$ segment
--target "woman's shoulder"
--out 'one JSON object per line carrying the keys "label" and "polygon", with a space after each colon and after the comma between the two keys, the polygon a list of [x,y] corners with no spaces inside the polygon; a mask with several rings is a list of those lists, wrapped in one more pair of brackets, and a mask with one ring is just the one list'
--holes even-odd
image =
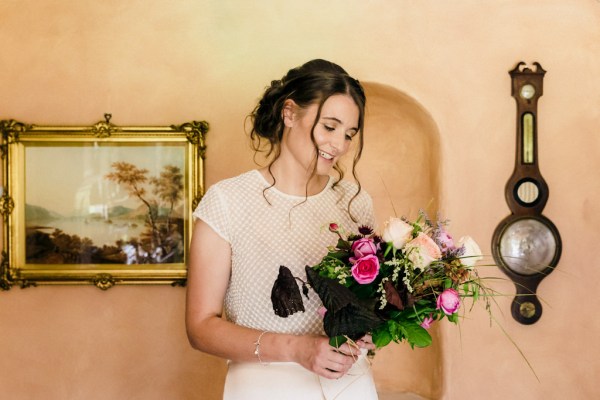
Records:
{"label": "woman's shoulder", "polygon": [[250,185],[252,186],[256,185],[260,182],[259,177],[259,172],[256,170],[250,170],[233,177],[223,179],[217,182],[210,186],[209,190],[227,192],[243,190]]}
{"label": "woman's shoulder", "polygon": [[346,180],[342,180],[333,186],[333,189],[339,193],[345,198],[351,199],[355,196],[357,200],[362,199],[369,201],[371,198],[367,191],[363,188],[359,186],[356,182]]}
{"label": "woman's shoulder", "polygon": [[242,203],[248,199],[248,193],[252,193],[252,188],[256,188],[260,183],[259,174],[256,170],[252,170],[233,177],[223,179],[209,186],[202,198],[196,209],[196,213],[200,213],[204,210],[217,210],[222,214],[227,214],[233,210],[237,210]]}

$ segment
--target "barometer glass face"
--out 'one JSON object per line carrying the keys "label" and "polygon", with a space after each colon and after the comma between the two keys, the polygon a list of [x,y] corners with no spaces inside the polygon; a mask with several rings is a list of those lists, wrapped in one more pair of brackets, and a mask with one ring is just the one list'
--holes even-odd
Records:
{"label": "barometer glass face", "polygon": [[530,218],[526,218],[515,221],[504,230],[500,239],[500,254],[507,267],[516,273],[524,275],[532,275],[542,272],[548,267],[555,257],[557,249],[557,244],[555,236],[552,232],[546,225],[535,219]]}

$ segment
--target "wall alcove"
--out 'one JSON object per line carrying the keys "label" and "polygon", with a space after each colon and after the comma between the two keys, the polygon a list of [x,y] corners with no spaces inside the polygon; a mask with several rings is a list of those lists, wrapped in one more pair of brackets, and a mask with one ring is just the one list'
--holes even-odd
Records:
{"label": "wall alcove", "polygon": [[[373,198],[376,217],[379,228],[383,227],[386,220],[393,216],[404,216],[414,219],[422,208],[435,218],[440,202],[440,180],[439,176],[440,158],[439,131],[430,114],[412,97],[390,86],[371,82],[362,82],[367,96],[367,106],[365,122],[365,143],[362,158],[357,168],[360,182]],[[374,376],[382,399],[398,399],[400,393],[413,393],[426,398],[437,398],[441,395],[442,381],[440,334],[435,326],[431,328],[434,344],[428,348],[412,350],[407,344],[393,344],[379,351],[373,361]]]}

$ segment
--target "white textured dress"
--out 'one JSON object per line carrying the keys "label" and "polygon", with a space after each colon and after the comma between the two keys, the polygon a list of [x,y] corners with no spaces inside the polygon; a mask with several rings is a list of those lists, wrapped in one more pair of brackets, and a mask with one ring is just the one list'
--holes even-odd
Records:
{"label": "white textured dress", "polygon": [[[357,222],[353,222],[348,212],[348,203],[357,191],[356,184],[343,181],[334,187],[332,178],[322,192],[308,197],[287,195],[270,186],[258,170],[252,170],[236,177],[224,180],[210,187],[193,214],[194,218],[200,218],[231,245],[232,253],[231,277],[225,297],[224,309],[228,319],[236,324],[264,331],[292,334],[324,334],[321,319],[317,311],[322,304],[312,289],[308,299],[303,295],[305,310],[283,319],[274,313],[271,301],[271,289],[278,275],[280,264],[288,267],[293,275],[306,280],[305,266],[317,264],[327,252],[327,246],[337,243],[337,235],[328,231],[328,224],[334,222],[347,230],[355,232],[360,225],[375,226],[371,197],[362,190],[352,203],[351,212]],[[353,399],[368,400],[377,398],[369,366],[365,358],[361,357],[345,377],[335,380],[321,378],[295,363],[273,363],[267,364],[230,362],[224,392],[224,400],[258,399],[347,400]]]}

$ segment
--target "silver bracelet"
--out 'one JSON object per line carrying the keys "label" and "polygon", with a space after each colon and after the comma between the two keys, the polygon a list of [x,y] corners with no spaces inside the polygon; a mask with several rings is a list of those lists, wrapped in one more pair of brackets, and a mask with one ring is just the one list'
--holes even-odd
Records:
{"label": "silver bracelet", "polygon": [[258,337],[257,341],[255,343],[254,341],[255,348],[254,353],[257,357],[261,365],[269,365],[269,363],[263,362],[260,355],[260,341],[263,335],[270,332],[266,331],[263,331]]}

